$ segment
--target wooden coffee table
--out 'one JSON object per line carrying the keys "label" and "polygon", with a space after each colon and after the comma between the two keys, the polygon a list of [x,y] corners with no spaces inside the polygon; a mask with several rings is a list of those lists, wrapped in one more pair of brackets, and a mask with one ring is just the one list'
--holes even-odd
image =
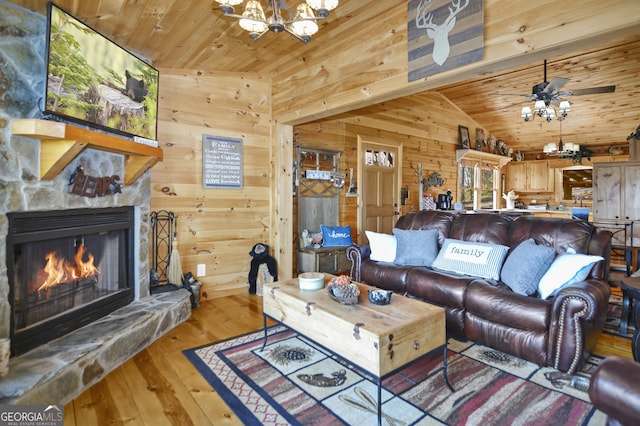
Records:
{"label": "wooden coffee table", "polygon": [[[454,391],[448,381],[446,367],[446,350],[445,309],[393,293],[390,304],[382,306],[373,304],[367,299],[367,291],[373,287],[358,283],[360,290],[359,304],[343,305],[330,298],[325,288],[313,291],[300,289],[296,279],[266,283],[263,290],[263,305],[265,336],[265,346],[267,342],[267,317],[271,318],[291,328],[372,374],[377,378],[378,392],[378,424],[381,424],[381,383],[383,378],[409,363],[439,348],[443,348],[444,360],[444,378],[450,389]],[[334,276],[325,273],[325,284]]]}

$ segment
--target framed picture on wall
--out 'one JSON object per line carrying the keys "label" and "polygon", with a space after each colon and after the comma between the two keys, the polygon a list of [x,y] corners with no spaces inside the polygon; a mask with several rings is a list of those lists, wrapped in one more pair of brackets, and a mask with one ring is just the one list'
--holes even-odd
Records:
{"label": "framed picture on wall", "polygon": [[469,149],[470,147],[470,141],[469,130],[467,127],[459,125],[458,127],[459,131],[459,140],[460,144],[463,149]]}

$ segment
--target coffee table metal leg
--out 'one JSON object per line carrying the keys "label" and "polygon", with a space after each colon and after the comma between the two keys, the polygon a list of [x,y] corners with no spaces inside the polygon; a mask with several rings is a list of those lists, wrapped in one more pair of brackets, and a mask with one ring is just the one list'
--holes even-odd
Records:
{"label": "coffee table metal leg", "polygon": [[381,385],[382,379],[378,376],[377,383],[377,389],[378,397],[377,412],[378,426],[382,426],[382,400],[381,402],[382,394],[382,383]]}
{"label": "coffee table metal leg", "polygon": [[455,393],[456,392],[455,390],[450,383],[448,379],[447,366],[447,344],[445,343],[444,347],[444,351],[443,370],[445,382],[451,391]]}
{"label": "coffee table metal leg", "polygon": [[261,353],[264,349],[266,345],[267,341],[267,315],[265,314],[263,314],[263,322],[264,338],[262,347],[260,350]]}

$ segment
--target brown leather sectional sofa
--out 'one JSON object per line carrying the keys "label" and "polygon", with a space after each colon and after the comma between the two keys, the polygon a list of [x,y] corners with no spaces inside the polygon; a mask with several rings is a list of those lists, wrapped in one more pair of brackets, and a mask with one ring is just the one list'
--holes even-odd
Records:
{"label": "brown leather sectional sofa", "polygon": [[596,408],[608,415],[607,426],[630,426],[638,424],[640,417],[640,363],[630,359],[613,356],[603,360],[591,376],[589,390],[590,399]]}
{"label": "brown leather sectional sofa", "polygon": [[458,214],[442,211],[422,211],[408,213],[397,221],[396,228],[411,230],[437,229],[439,247],[444,243],[445,238],[505,245],[512,248],[532,237],[536,244],[553,247],[558,255],[572,248],[577,253],[603,256],[604,260],[597,262],[586,279],[563,288],[545,300],[534,295],[530,296],[515,293],[503,283],[470,276],[446,272],[423,266],[403,266],[388,262],[378,262],[370,259],[370,247],[366,245],[354,245],[347,248],[346,256],[352,263],[351,276],[355,280],[416,298],[446,308],[447,332],[450,337],[465,338],[543,366],[550,366],[571,374],[577,370],[589,356],[603,328],[607,313],[610,288],[607,282],[611,247],[611,232],[598,229],[586,221],[524,216],[515,219],[506,215],[484,213],[472,214]]}

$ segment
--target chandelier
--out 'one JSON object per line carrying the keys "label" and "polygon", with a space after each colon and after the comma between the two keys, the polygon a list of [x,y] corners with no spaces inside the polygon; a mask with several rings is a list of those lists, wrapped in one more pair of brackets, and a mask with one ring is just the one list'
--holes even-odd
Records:
{"label": "chandelier", "polygon": [[562,136],[562,121],[565,121],[559,118],[560,122],[560,139],[557,145],[553,142],[545,144],[543,148],[543,152],[548,155],[553,156],[557,156],[561,158],[575,158],[576,155],[579,154],[581,149],[579,144],[571,143],[572,142],[563,143]]}
{"label": "chandelier", "polygon": [[570,102],[565,100],[560,102],[557,111],[554,106],[552,106],[549,100],[539,100],[535,102],[533,111],[529,106],[522,107],[521,116],[525,122],[533,121],[536,116],[543,118],[548,122],[555,118],[562,121],[570,110]]}
{"label": "chandelier", "polygon": [[241,4],[245,0],[215,0],[222,5],[219,7],[225,16],[238,19],[240,27],[249,32],[250,39],[257,41],[269,31],[278,33],[284,30],[306,44],[318,30],[318,25],[316,21],[326,18],[331,10],[337,7],[339,0],[307,0],[296,7],[295,14],[289,20],[285,20],[279,10],[289,8],[285,0],[267,0],[268,6],[273,14],[267,18],[259,0],[247,0],[244,12],[240,15],[234,14],[234,6]]}

